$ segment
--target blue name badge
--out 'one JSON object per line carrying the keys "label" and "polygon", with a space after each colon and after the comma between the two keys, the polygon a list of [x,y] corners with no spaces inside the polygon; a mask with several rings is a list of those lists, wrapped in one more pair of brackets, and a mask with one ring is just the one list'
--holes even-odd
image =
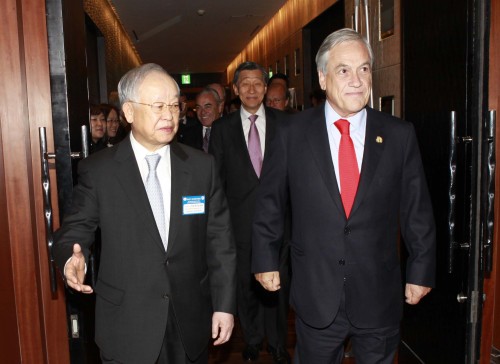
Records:
{"label": "blue name badge", "polygon": [[183,196],[182,199],[182,207],[183,215],[188,215],[205,214],[205,197],[206,196],[203,195],[199,196]]}

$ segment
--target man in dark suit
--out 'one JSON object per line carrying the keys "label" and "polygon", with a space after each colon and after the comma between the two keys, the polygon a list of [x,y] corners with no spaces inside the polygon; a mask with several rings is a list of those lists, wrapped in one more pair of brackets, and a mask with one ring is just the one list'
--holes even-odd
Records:
{"label": "man in dark suit", "polygon": [[187,96],[182,92],[180,92],[179,101],[180,108],[179,119],[179,126],[177,131],[176,136],[177,141],[182,142],[184,141],[184,134],[185,130],[194,127],[199,127],[200,125],[199,121],[195,118],[187,115],[188,109],[189,109],[187,101]]}
{"label": "man in dark suit", "polygon": [[288,299],[287,281],[288,269],[288,245],[285,239],[279,242],[279,259],[280,269],[283,279],[283,291],[271,294],[263,290],[253,277],[251,270],[251,235],[252,219],[254,214],[256,193],[259,186],[259,179],[262,162],[266,160],[269,143],[273,139],[276,127],[286,115],[278,110],[264,107],[263,101],[266,90],[267,72],[255,62],[243,62],[235,71],[233,82],[234,93],[241,99],[242,106],[240,110],[215,121],[212,127],[209,151],[215,156],[222,181],[228,200],[236,243],[238,261],[238,315],[246,345],[242,354],[245,360],[257,360],[265,338],[267,337],[268,350],[273,354],[276,363],[289,363],[289,357],[286,351]]}
{"label": "man in dark suit", "polygon": [[[207,346],[210,336],[215,339],[214,346],[228,341],[234,324],[233,316],[236,306],[236,254],[231,234],[229,212],[213,157],[175,142],[174,137],[178,127],[179,107],[179,88],[175,81],[158,65],[147,64],[129,71],[121,80],[118,87],[123,111],[132,128],[128,137],[120,143],[80,162],[78,185],[75,189],[72,209],[56,234],[54,256],[70,287],[82,293],[96,292],[96,339],[104,363],[207,363]],[[94,288],[84,284],[86,263],[96,227],[101,227],[102,242],[98,280]]]}
{"label": "man in dark suit", "polygon": [[416,304],[430,291],[435,279],[435,230],[433,214],[413,124],[366,107],[371,91],[373,55],[369,45],[356,31],[343,29],[328,35],[316,55],[320,85],[328,94],[325,105],[299,113],[278,128],[262,176],[253,229],[253,269],[259,282],[268,290],[274,291],[280,288],[277,253],[283,230],[283,215],[289,199],[292,211],[291,263],[293,274],[290,301],[296,312],[297,362],[320,364],[341,363],[343,355],[343,344],[346,338],[351,337],[356,363],[392,363],[399,343],[399,325],[402,314],[403,297],[398,248],[399,230],[408,250],[405,294],[407,303]]}
{"label": "man in dark suit", "polygon": [[179,139],[179,141],[194,148],[203,150],[204,152],[208,152],[208,149],[210,140],[211,128],[214,121],[219,118],[222,112],[223,103],[221,101],[217,92],[213,89],[209,87],[205,87],[196,97],[196,111],[199,122],[197,125],[186,127],[183,134],[182,140]]}

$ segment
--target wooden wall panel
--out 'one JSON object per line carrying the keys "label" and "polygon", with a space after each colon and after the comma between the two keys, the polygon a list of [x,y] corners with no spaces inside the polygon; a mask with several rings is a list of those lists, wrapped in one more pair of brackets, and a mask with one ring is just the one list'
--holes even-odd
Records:
{"label": "wooden wall panel", "polygon": [[289,75],[290,85],[298,90],[297,99],[299,104],[304,104],[303,85],[303,64],[301,61],[301,74],[296,77],[293,73],[293,62],[294,50],[297,48],[301,49],[301,56],[303,57],[301,29],[308,23],[332,5],[338,0],[318,0],[314,1],[302,0],[289,0],[261,30],[240,53],[235,58],[228,66],[226,70],[228,81],[232,80],[236,67],[241,63],[248,60],[254,61],[267,68],[271,65],[275,73],[276,60],[280,60],[280,68],[283,72],[283,59],[288,53],[290,71]]}

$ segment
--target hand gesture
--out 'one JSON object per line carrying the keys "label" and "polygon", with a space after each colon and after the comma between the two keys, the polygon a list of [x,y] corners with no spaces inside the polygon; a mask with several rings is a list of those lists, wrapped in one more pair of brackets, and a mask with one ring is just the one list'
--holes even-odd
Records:
{"label": "hand gesture", "polygon": [[93,292],[92,286],[84,285],[86,265],[84,256],[81,248],[79,244],[74,244],[73,249],[73,254],[66,264],[64,268],[64,275],[68,286],[79,292],[89,294]]}

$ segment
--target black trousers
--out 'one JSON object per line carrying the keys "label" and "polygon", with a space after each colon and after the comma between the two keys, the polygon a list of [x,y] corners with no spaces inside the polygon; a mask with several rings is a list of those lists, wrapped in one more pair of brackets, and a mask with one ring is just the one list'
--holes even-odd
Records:
{"label": "black trousers", "polygon": [[280,348],[285,349],[286,343],[288,323],[289,297],[289,282],[290,278],[289,269],[289,246],[287,245],[282,248],[280,255],[280,268],[279,268],[281,284],[281,289],[276,292],[267,292],[255,279],[254,275],[251,271],[251,243],[245,244],[238,243],[237,248],[237,262],[238,278],[237,297],[238,315],[244,339],[247,344],[261,347],[264,340],[267,339],[267,344],[276,349]]}
{"label": "black trousers", "polygon": [[[167,325],[163,342],[157,361],[151,364],[208,364],[208,348],[205,348],[204,352],[199,357],[192,360],[186,355],[179,333],[174,312],[171,305],[170,305],[168,314]],[[101,351],[101,359],[103,364],[128,364],[119,362],[107,357],[107,355]]]}
{"label": "black trousers", "polygon": [[297,341],[294,362],[294,364],[306,364],[310,363],[321,364],[338,364],[342,362],[344,354],[344,343],[347,338],[351,339],[356,364],[392,364],[400,341],[399,326],[387,326],[389,327],[363,329],[354,327],[350,322],[345,309],[345,293],[343,293],[340,308],[331,326],[321,329],[314,328],[304,323],[297,315],[296,320],[296,327]]}

